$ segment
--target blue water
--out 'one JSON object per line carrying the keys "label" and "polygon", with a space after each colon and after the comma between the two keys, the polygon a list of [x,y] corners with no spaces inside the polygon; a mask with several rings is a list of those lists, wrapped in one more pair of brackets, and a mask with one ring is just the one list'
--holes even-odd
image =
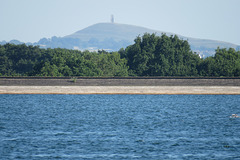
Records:
{"label": "blue water", "polygon": [[229,118],[232,113],[240,114],[240,95],[0,95],[0,159],[23,159],[27,160],[48,159],[110,159],[175,159],[240,159],[240,118]]}

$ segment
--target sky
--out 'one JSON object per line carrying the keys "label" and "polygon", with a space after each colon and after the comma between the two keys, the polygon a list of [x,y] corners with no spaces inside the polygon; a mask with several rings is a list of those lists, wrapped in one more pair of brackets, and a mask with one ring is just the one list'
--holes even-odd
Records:
{"label": "sky", "polygon": [[85,28],[96,23],[109,22],[112,14],[114,15],[115,23],[135,25],[165,32],[170,32],[189,37],[216,40],[228,42],[240,45],[240,0],[0,0],[0,41],[9,41],[15,39],[24,42],[36,42],[43,38],[50,38],[54,36],[61,37],[68,35]]}

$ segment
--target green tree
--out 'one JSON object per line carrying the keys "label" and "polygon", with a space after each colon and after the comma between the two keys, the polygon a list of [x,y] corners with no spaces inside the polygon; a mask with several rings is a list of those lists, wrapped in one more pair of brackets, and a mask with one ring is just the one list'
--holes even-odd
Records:
{"label": "green tree", "polygon": [[134,44],[126,48],[125,52],[122,51],[122,56],[127,58],[130,71],[140,76],[197,76],[198,72],[197,67],[201,61],[199,57],[191,51],[190,46],[187,41],[181,40],[176,36],[171,36],[169,37],[164,34],[160,37],[155,34],[149,34],[145,33],[142,37],[137,37]]}

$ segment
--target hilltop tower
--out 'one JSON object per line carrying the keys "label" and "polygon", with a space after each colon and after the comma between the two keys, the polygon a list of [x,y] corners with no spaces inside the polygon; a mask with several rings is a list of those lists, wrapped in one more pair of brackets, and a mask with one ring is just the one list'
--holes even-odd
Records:
{"label": "hilltop tower", "polygon": [[114,23],[114,15],[111,15],[111,23]]}

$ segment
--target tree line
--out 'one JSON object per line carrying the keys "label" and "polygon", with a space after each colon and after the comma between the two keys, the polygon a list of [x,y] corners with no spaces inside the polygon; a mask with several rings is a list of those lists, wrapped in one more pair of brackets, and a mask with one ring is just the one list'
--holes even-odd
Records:
{"label": "tree line", "polygon": [[231,48],[229,49],[223,49],[217,48],[214,56],[209,57],[202,59],[195,53],[191,51],[189,43],[185,40],[178,39],[178,36],[168,36],[164,34],[160,36],[146,33],[142,37],[138,36],[134,41],[134,44],[121,49],[117,52],[108,52],[101,50],[95,52],[71,50],[58,48],[54,49],[43,49],[38,46],[28,46],[24,44],[18,45],[10,44],[0,45],[0,76],[83,76],[103,76],[107,77],[112,76],[197,76],[220,77],[218,76],[235,77],[240,76],[240,51]]}

